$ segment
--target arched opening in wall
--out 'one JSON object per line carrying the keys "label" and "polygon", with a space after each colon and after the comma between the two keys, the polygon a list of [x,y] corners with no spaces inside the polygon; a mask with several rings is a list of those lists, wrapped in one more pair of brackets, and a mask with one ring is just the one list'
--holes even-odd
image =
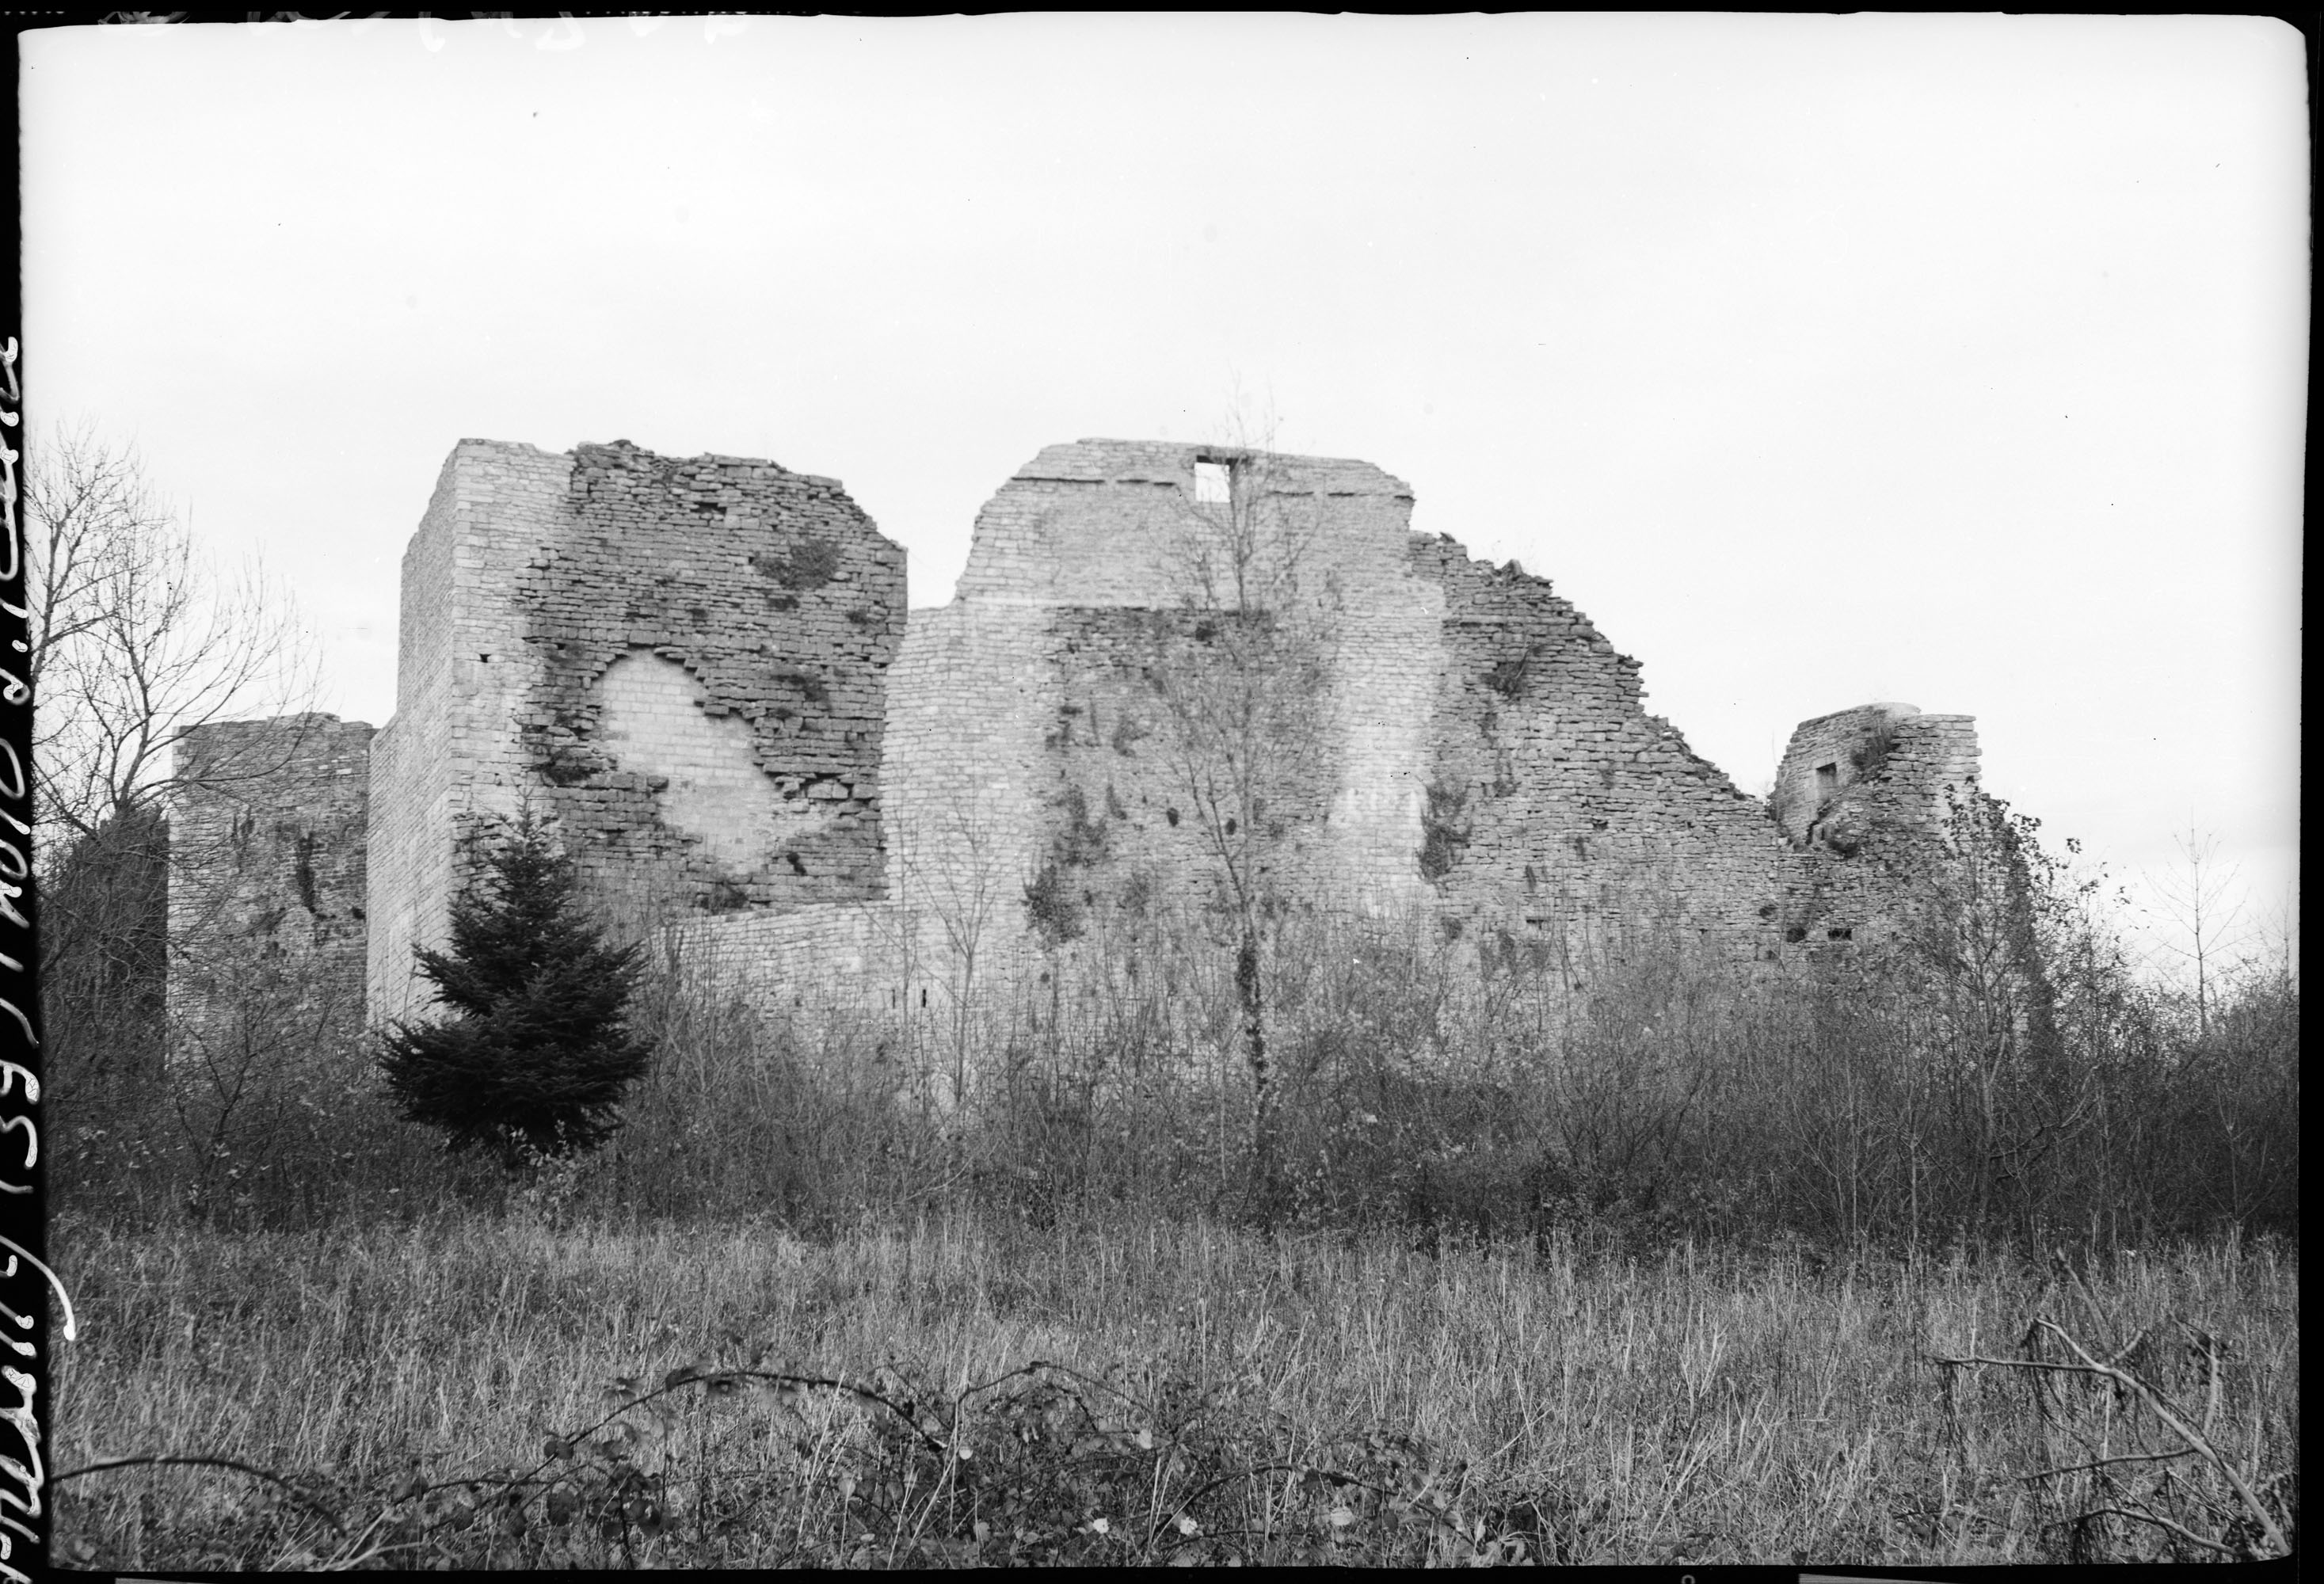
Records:
{"label": "arched opening in wall", "polygon": [[622,770],[659,779],[659,806],[664,824],[701,841],[705,853],[729,879],[742,879],[768,868],[781,847],[796,843],[807,824],[822,823],[804,806],[788,810],[775,781],[758,766],[752,725],[734,714],[709,714],[706,691],[681,664],[642,649],[616,658],[600,678],[599,742]]}

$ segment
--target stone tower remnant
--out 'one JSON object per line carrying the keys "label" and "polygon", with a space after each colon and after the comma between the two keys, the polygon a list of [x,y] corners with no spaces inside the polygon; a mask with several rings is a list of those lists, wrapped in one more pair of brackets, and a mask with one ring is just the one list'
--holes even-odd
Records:
{"label": "stone tower remnant", "polygon": [[740,457],[664,458],[622,441],[553,455],[528,447],[467,439],[456,447],[404,560],[397,712],[375,747],[370,962],[374,1017],[413,1007],[412,947],[442,942],[467,833],[526,803],[556,823],[589,893],[617,928],[634,933],[675,912],[778,909],[877,898],[884,883],[880,777],[884,677],[903,628],[904,561],[836,482]]}
{"label": "stone tower remnant", "polygon": [[372,726],[324,713],[206,725],[189,731],[176,747],[176,791],[170,811],[169,934],[174,943],[167,985],[174,1054],[262,1036],[296,1028],[319,1036],[358,1030],[364,1023],[368,920],[365,901]]}

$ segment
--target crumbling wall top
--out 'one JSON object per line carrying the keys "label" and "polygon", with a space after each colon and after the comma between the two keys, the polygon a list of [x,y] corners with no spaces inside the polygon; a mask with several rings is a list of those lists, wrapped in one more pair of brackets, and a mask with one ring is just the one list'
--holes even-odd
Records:
{"label": "crumbling wall top", "polygon": [[1303,562],[1318,578],[1329,569],[1346,585],[1387,569],[1399,581],[1412,498],[1409,485],[1366,462],[1255,451],[1224,444],[1093,438],[1048,447],[1017,473],[981,510],[957,594],[965,601],[1053,606],[1181,608],[1190,601],[1191,541],[1205,537],[1203,464],[1222,465],[1237,477],[1238,499],[1267,499],[1264,518],[1277,519],[1304,543]]}
{"label": "crumbling wall top", "polygon": [[1329,495],[1380,495],[1409,502],[1414,494],[1408,483],[1362,460],[1254,452],[1249,448],[1223,443],[1139,441],[1093,437],[1049,446],[1016,473],[1012,481],[1096,483],[1143,483],[1191,489],[1195,462],[1225,462],[1264,454],[1274,487]]}

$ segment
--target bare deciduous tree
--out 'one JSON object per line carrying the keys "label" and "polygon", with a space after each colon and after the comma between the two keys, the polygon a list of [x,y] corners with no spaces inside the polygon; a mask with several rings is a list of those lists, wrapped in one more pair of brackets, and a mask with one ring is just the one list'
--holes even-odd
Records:
{"label": "bare deciduous tree", "polygon": [[1235,443],[1206,448],[1196,465],[1194,493],[1185,501],[1173,552],[1186,629],[1151,668],[1168,727],[1162,745],[1173,776],[1188,797],[1197,833],[1217,871],[1221,896],[1232,920],[1240,1042],[1253,1085],[1253,1165],[1261,1192],[1272,1188],[1278,1091],[1270,1067],[1262,969],[1269,916],[1281,901],[1267,883],[1267,861],[1303,790],[1317,784],[1321,738],[1317,718],[1325,680],[1322,639],[1300,582],[1322,525],[1319,512],[1271,448],[1271,425],[1256,436],[1240,420],[1231,426]]}
{"label": "bare deciduous tree", "polygon": [[2222,973],[2240,965],[2248,943],[2236,867],[2218,865],[2217,836],[2199,830],[2191,820],[2185,836],[2174,838],[2183,866],[2177,874],[2154,881],[2153,888],[2180,938],[2163,940],[2161,949],[2180,960],[2191,978],[2199,1039],[2208,1039]]}
{"label": "bare deciduous tree", "polygon": [[[981,960],[1008,894],[993,821],[981,789],[972,788],[928,816],[934,831],[907,831],[891,826],[888,839],[897,846],[897,890],[889,903],[866,907],[869,928],[896,953],[903,992],[927,995],[926,979],[933,979],[945,994],[948,1010],[951,1104],[964,1101],[982,1004]],[[932,920],[942,943],[929,954],[922,922]],[[918,1029],[917,1008],[906,1004],[907,1025]]]}
{"label": "bare deciduous tree", "polygon": [[[174,751],[193,728],[230,718],[295,713],[312,696],[315,657],[287,596],[254,571],[222,585],[129,448],[109,444],[88,425],[31,438],[23,489],[29,611],[27,678],[33,689],[35,816],[45,910],[42,959],[57,1061],[84,1074],[132,1082],[159,1061],[163,1042],[161,982],[170,956],[188,944],[169,936],[167,870],[226,861],[229,852],[197,852],[163,818],[180,774]],[[298,748],[288,737],[206,773],[206,786],[266,775]],[[244,964],[226,964],[225,978],[238,981]]]}
{"label": "bare deciduous tree", "polygon": [[[24,485],[38,815],[54,846],[92,835],[110,819],[161,804],[175,780],[171,751],[190,730],[226,719],[294,714],[307,706],[316,689],[316,654],[287,594],[254,566],[231,579],[219,578],[198,552],[190,531],[162,502],[133,449],[110,445],[87,425],[32,440]],[[232,767],[232,776],[259,776],[277,767],[272,763]],[[270,760],[289,750],[270,745]]]}

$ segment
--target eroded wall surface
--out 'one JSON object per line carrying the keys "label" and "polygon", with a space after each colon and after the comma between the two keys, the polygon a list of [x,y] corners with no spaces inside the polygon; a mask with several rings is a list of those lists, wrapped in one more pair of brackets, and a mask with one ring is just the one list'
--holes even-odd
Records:
{"label": "eroded wall surface", "polygon": [[175,1057],[202,1052],[228,1064],[250,1042],[302,1042],[352,1034],[364,1020],[370,726],[324,713],[213,724],[194,728],[177,744],[171,826],[169,1006]]}
{"label": "eroded wall surface", "polygon": [[527,805],[555,824],[597,908],[625,935],[686,913],[765,910],[878,898],[885,883],[879,777],[886,674],[902,632],[904,558],[834,481],[741,457],[665,458],[622,442],[557,453],[472,439],[456,447],[406,555],[398,709],[379,759],[371,977],[379,1012],[409,1010],[421,994],[410,971],[412,947],[442,940],[468,833]]}

